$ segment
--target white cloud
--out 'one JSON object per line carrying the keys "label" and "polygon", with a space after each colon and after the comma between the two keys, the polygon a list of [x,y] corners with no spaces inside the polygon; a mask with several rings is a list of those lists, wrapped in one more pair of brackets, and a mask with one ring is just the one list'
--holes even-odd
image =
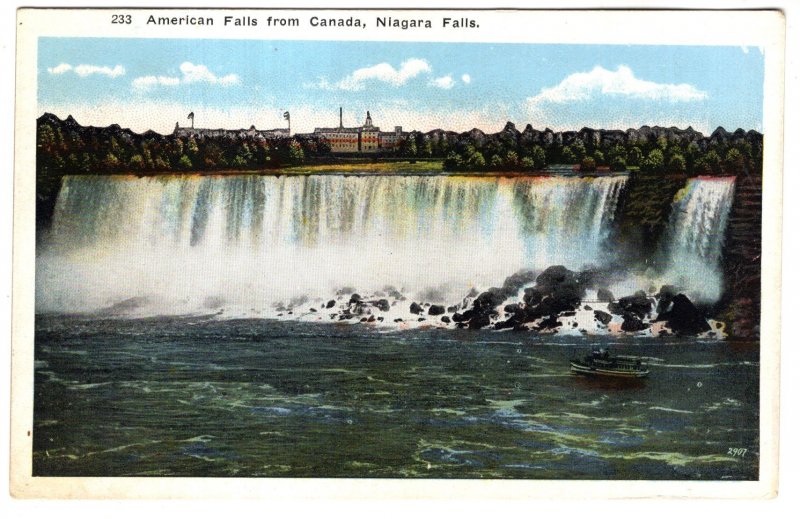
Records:
{"label": "white cloud", "polygon": [[224,76],[218,76],[209,70],[207,66],[203,65],[197,65],[190,62],[185,62],[180,65],[181,77],[167,76],[143,76],[135,78],[132,82],[134,89],[139,90],[147,90],[157,86],[165,86],[170,87],[182,84],[199,83],[203,83],[216,84],[224,86],[239,84],[240,80],[239,76],[235,74],[228,74]]}
{"label": "white cloud", "polygon": [[158,85],[159,86],[175,86],[180,83],[180,79],[175,77],[155,76],[144,76],[135,78],[132,83],[134,88],[141,90],[148,89]]}
{"label": "white cloud", "polygon": [[184,83],[205,82],[213,84],[230,85],[239,83],[239,77],[235,74],[230,74],[219,77],[214,74],[204,65],[196,65],[189,62],[185,62],[180,65],[180,70],[183,75],[180,81]]}
{"label": "white cloud", "polygon": [[455,84],[455,82],[450,74],[442,77],[436,78],[431,81],[432,86],[443,89],[451,89]]}
{"label": "white cloud", "polygon": [[58,75],[63,74],[71,70],[72,70],[72,66],[66,63],[62,63],[57,66],[47,69],[50,74],[54,74]]}
{"label": "white cloud", "polygon": [[687,83],[677,84],[657,83],[636,78],[629,67],[620,64],[616,71],[610,71],[600,66],[596,66],[592,71],[575,73],[568,76],[556,86],[542,89],[539,94],[527,99],[529,107],[534,109],[544,104],[550,103],[561,104],[576,101],[584,101],[597,98],[601,96],[615,96],[639,99],[678,102],[697,101],[709,98],[708,94]]}
{"label": "white cloud", "polygon": [[371,66],[358,69],[338,82],[332,83],[323,77],[316,83],[306,83],[303,87],[329,90],[359,91],[365,89],[365,83],[372,81],[380,81],[396,87],[401,86],[411,79],[423,73],[430,73],[432,69],[429,63],[422,59],[412,58],[403,62],[398,70],[386,62]]}
{"label": "white cloud", "polygon": [[81,77],[86,77],[92,75],[103,75],[112,78],[116,78],[125,74],[125,68],[120,65],[117,65],[112,68],[107,66],[100,66],[85,64],[81,64],[74,66],[67,63],[61,63],[55,67],[47,68],[49,74],[60,75],[71,71]]}
{"label": "white cloud", "polygon": [[471,78],[469,74],[464,74],[461,76],[461,80],[466,84],[468,84],[471,82]]}

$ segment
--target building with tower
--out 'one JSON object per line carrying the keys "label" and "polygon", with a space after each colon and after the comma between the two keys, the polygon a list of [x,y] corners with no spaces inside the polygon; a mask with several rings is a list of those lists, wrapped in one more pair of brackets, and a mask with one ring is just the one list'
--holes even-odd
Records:
{"label": "building with tower", "polygon": [[379,127],[374,126],[370,113],[367,111],[365,122],[361,127],[344,127],[343,122],[343,112],[340,106],[340,121],[338,127],[326,128],[315,128],[311,135],[325,139],[329,144],[333,153],[366,153],[371,154],[394,150],[404,135],[401,126],[395,126],[394,132],[382,132]]}

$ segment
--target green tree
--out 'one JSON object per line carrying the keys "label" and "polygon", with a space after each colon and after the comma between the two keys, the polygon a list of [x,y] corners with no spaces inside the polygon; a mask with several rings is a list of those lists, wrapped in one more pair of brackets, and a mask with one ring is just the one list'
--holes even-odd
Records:
{"label": "green tree", "polygon": [[112,153],[108,152],[103,160],[103,168],[107,171],[116,171],[120,166],[120,161],[118,157]]}
{"label": "green tree", "polygon": [[509,150],[506,154],[504,160],[504,165],[509,168],[514,168],[518,166],[519,162],[519,157],[517,153],[513,150]]}
{"label": "green tree", "polygon": [[466,164],[469,170],[479,170],[484,168],[486,164],[485,157],[478,151],[476,151],[471,154],[467,160]]}
{"label": "green tree", "polygon": [[580,162],[586,155],[586,149],[584,144],[581,140],[576,140],[570,147],[574,155],[576,162]]}
{"label": "green tree", "polygon": [[617,172],[626,171],[627,167],[625,159],[622,155],[617,155],[612,159],[610,166],[611,171]]}
{"label": "green tree", "polygon": [[602,165],[606,164],[604,154],[600,151],[598,150],[594,152],[593,157],[597,165]]}
{"label": "green tree", "polygon": [[293,140],[290,145],[289,152],[289,157],[293,164],[297,164],[302,163],[305,159],[305,154],[301,145],[295,140]]}
{"label": "green tree", "polygon": [[145,168],[145,162],[143,156],[140,154],[134,154],[131,158],[129,162],[130,168],[137,171]]}
{"label": "green tree", "polygon": [[745,160],[743,154],[736,148],[731,148],[726,154],[724,162],[725,171],[734,174],[741,174],[745,172]]}
{"label": "green tree", "polygon": [[627,164],[635,167],[639,167],[643,160],[643,155],[641,150],[638,146],[634,146],[629,150]]}
{"label": "green tree", "polygon": [[533,164],[532,169],[542,169],[546,166],[547,162],[546,154],[543,148],[538,145],[534,145],[531,149],[530,158]]}
{"label": "green tree", "polygon": [[178,161],[178,168],[185,171],[193,169],[193,165],[191,159],[185,154],[183,155],[182,155]]}
{"label": "green tree", "polygon": [[697,171],[699,173],[718,175],[722,172],[722,162],[718,154],[713,149],[704,155],[700,160],[698,164]]}
{"label": "green tree", "polygon": [[643,172],[652,173],[663,173],[664,169],[664,159],[663,154],[660,149],[653,149],[648,155],[646,159],[642,162],[640,167]]}
{"label": "green tree", "polygon": [[682,155],[677,153],[671,156],[667,164],[667,171],[671,173],[686,173],[686,161]]}
{"label": "green tree", "polygon": [[568,164],[574,164],[579,161],[570,147],[564,147],[562,154],[562,159],[563,163]]}
{"label": "green tree", "polygon": [[580,167],[580,171],[585,171],[587,172],[596,171],[597,165],[595,159],[589,156],[581,160]]}
{"label": "green tree", "polygon": [[452,171],[462,170],[463,166],[463,160],[461,156],[457,153],[455,151],[451,151],[447,156],[443,164],[444,169]]}

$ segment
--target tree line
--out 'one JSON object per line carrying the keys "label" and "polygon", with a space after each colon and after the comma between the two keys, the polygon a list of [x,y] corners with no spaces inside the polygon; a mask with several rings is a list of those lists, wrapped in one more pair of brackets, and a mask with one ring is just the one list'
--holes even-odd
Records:
{"label": "tree line", "polygon": [[590,138],[582,139],[580,133],[571,132],[571,142],[533,142],[522,133],[507,129],[499,133],[488,135],[474,131],[456,135],[444,132],[431,134],[412,132],[401,140],[396,151],[398,156],[444,159],[444,169],[451,171],[536,171],[555,165],[567,165],[583,172],[602,170],[614,172],[631,171],[653,174],[666,174],[713,175],[751,173],[759,170],[762,159],[762,142],[760,134],[739,132],[713,138],[703,137],[693,140],[650,135],[628,140],[604,141],[597,142]]}
{"label": "tree line", "polygon": [[114,126],[106,128],[85,127],[61,121],[54,117],[42,117],[37,128],[37,168],[41,174],[102,174],[122,172],[129,173],[242,170],[267,169],[302,164],[313,157],[330,154],[330,146],[322,140],[314,138],[265,138],[259,135],[237,134],[213,137],[200,135],[162,135],[152,132],[137,134]]}
{"label": "tree line", "polygon": [[[438,130],[426,133],[415,131],[403,135],[394,150],[385,150],[379,155],[409,158],[442,160],[446,171],[538,171],[554,165],[565,165],[583,172],[602,171],[639,171],[643,173],[705,175],[736,174],[759,171],[762,158],[762,139],[759,133],[738,131],[732,134],[719,130],[710,137],[699,136],[697,132],[681,131],[669,137],[646,131],[633,138],[598,139],[585,132],[565,132],[560,139],[544,138],[542,132],[519,132],[509,123],[502,132],[487,135],[478,130],[459,134]],[[137,134],[114,125],[106,128],[82,127],[70,117],[63,121],[49,113],[37,120],[37,169],[43,175],[178,172],[270,169],[328,160],[332,158],[330,144],[323,138],[304,136],[274,138],[243,132],[212,136],[200,134],[180,135],[163,135],[153,132]]]}

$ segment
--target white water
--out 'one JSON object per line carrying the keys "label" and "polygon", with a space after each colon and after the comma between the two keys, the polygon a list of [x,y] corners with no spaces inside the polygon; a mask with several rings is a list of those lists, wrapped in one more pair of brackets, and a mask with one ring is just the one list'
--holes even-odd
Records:
{"label": "white water", "polygon": [[433,302],[458,301],[470,288],[496,285],[521,268],[541,269],[558,263],[572,269],[605,263],[604,248],[625,176],[588,179],[528,177],[519,178],[423,176],[315,176],[264,176],[66,177],[56,207],[52,231],[39,251],[37,262],[37,311],[91,312],[133,297],[145,299],[146,313],[186,313],[223,305],[258,314],[275,303],[303,297],[327,298],[344,286],[368,294],[390,285]]}
{"label": "white water", "polygon": [[695,302],[712,303],[718,300],[722,292],[723,278],[720,263],[728,220],[735,188],[735,177],[696,177],[688,180],[685,186],[677,193],[673,202],[667,229],[661,240],[662,248],[659,269],[650,269],[638,274],[630,274],[621,281],[612,285],[611,290],[616,295],[632,294],[637,290],[657,289],[663,285],[673,285]]}
{"label": "white water", "polygon": [[710,178],[704,177],[688,180],[686,187],[677,194],[672,209],[666,240],[666,255],[670,263],[664,276],[695,301],[714,302],[719,298],[723,280],[720,265],[726,230],[735,187],[735,177]]}

